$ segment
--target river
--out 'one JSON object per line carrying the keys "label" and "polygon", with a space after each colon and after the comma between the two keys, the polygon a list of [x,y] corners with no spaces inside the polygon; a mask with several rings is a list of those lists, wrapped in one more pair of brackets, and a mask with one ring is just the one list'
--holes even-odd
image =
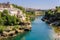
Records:
{"label": "river", "polygon": [[31,32],[28,33],[24,36],[23,37],[21,40],[53,40],[52,34],[53,36],[52,28],[47,24],[40,19],[43,17],[39,16],[38,18],[37,16],[33,22],[32,20],[32,27]]}
{"label": "river", "polygon": [[25,40],[53,40],[52,37],[53,34],[52,29],[50,26],[41,20],[42,17],[40,16],[41,17],[37,17],[32,23],[32,31],[28,34],[25,36]]}
{"label": "river", "polygon": [[41,20],[42,16],[38,16],[40,17],[36,17],[34,21],[32,21],[31,25],[32,23],[32,27],[31,31],[23,35],[24,36],[17,35],[14,39],[10,38],[10,40],[53,40],[53,35],[52,37],[53,33],[52,28],[47,24]]}

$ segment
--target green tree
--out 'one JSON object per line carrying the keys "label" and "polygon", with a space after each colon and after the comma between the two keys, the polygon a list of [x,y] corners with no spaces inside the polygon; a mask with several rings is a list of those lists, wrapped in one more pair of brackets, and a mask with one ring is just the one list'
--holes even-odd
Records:
{"label": "green tree", "polygon": [[4,25],[4,21],[1,17],[0,20],[0,25]]}
{"label": "green tree", "polygon": [[3,10],[2,15],[3,16],[7,16],[9,12],[7,11],[9,10]]}
{"label": "green tree", "polygon": [[2,15],[2,12],[0,12],[0,19]]}

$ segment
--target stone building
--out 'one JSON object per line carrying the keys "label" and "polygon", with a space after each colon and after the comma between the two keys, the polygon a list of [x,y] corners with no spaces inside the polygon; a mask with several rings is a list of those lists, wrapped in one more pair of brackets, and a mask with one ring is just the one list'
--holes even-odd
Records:
{"label": "stone building", "polygon": [[12,8],[12,5],[8,2],[6,3],[0,3],[0,8]]}

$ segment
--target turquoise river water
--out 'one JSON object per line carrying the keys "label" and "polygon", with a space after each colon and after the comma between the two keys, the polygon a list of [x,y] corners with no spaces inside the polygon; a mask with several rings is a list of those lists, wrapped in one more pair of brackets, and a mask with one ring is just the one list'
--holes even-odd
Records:
{"label": "turquoise river water", "polygon": [[[32,27],[31,32],[28,33],[22,37],[21,40],[53,40],[52,37],[52,28],[47,24],[41,20],[42,17],[40,15],[38,18],[37,16],[33,22],[32,20]],[[20,40],[20,39],[16,39],[19,40]]]}
{"label": "turquoise river water", "polygon": [[41,20],[42,16],[38,16],[40,17],[36,17],[34,21],[32,21],[31,25],[32,23],[32,28],[30,32],[26,32],[28,33],[21,35],[23,36],[18,35],[14,38],[10,38],[7,40],[53,40],[52,32],[52,28],[47,24]]}

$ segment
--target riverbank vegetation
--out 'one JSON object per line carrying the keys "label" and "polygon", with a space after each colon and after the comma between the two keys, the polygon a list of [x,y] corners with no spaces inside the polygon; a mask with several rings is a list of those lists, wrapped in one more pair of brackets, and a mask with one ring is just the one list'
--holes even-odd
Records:
{"label": "riverbank vegetation", "polygon": [[[7,37],[9,34],[10,36],[16,33],[16,32],[19,32],[18,30],[23,30],[23,28],[25,27],[24,25],[22,26],[20,25],[21,23],[20,19],[15,16],[12,16],[8,14],[8,10],[5,10],[3,12],[0,12],[0,36],[4,36],[4,37]],[[20,32],[22,32],[20,31]],[[24,27],[23,26],[24,26]]]}
{"label": "riverbank vegetation", "polygon": [[42,19],[42,20],[51,25],[52,25],[56,33],[59,33],[60,31],[60,6],[58,6],[54,9],[48,10],[46,10],[45,14]]}
{"label": "riverbank vegetation", "polygon": [[20,22],[20,19],[15,16],[13,16],[9,15],[8,10],[4,10],[3,12],[0,12],[0,25],[6,25],[7,26],[8,25],[13,26],[14,25],[18,25],[18,22]]}
{"label": "riverbank vegetation", "polygon": [[43,16],[42,20],[47,22],[48,23],[56,26],[60,26],[60,7],[56,7],[56,9],[52,10],[47,10],[45,13],[44,18]]}

